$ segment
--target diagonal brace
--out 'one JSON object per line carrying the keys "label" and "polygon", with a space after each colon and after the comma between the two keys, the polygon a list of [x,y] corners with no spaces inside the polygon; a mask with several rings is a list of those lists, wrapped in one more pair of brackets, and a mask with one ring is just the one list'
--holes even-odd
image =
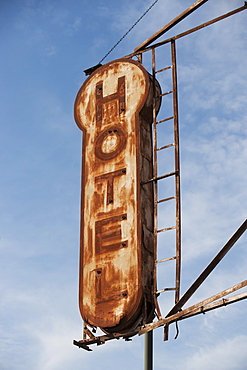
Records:
{"label": "diagonal brace", "polygon": [[205,280],[213,270],[219,263],[232,247],[241,236],[246,230],[247,226],[247,221],[246,219],[243,223],[233,235],[225,245],[199,276],[194,282],[191,286],[174,306],[170,312],[168,313],[166,317],[170,316],[178,312],[194,293]]}

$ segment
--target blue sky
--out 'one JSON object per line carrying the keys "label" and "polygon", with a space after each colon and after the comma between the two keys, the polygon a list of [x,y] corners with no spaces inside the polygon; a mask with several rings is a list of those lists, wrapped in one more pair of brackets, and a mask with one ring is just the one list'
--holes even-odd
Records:
{"label": "blue sky", "polygon": [[[0,368],[4,370],[60,370],[79,369],[92,370],[99,366],[103,369],[143,369],[143,337],[135,337],[132,342],[112,341],[88,353],[72,345],[73,339],[81,339],[82,323],[78,308],[79,208],[80,201],[81,135],[73,119],[73,104],[78,90],[85,79],[83,70],[97,63],[152,3],[145,0],[100,1],[72,0],[0,0],[0,45],[1,49],[0,68],[1,123],[0,244]],[[183,250],[182,257],[182,293],[186,290],[203,269],[246,218],[247,148],[246,122],[247,118],[247,76],[246,63],[247,51],[246,10],[212,26],[177,41],[181,149]],[[195,369],[244,370],[247,362],[246,300],[233,305],[181,322],[179,338],[174,340],[175,328],[171,327],[170,341],[163,343],[161,328],[154,332],[154,369]],[[148,14],[107,58],[105,62],[127,55],[138,45],[190,5],[193,0],[160,0]],[[194,303],[246,279],[246,237],[244,235],[189,302]],[[210,0],[166,35],[171,36],[243,5],[243,0]],[[170,309],[171,293],[163,293],[162,306],[163,316]],[[172,268],[163,268],[161,280],[165,284],[173,275]],[[162,209],[159,220],[161,224],[167,218],[167,211]],[[148,69],[150,55],[143,59]],[[162,248],[169,248],[163,239],[160,244]],[[166,48],[160,52],[167,59]],[[161,140],[165,139],[165,132],[161,132]],[[159,191],[166,192],[165,184]],[[167,162],[161,159],[162,167]]]}

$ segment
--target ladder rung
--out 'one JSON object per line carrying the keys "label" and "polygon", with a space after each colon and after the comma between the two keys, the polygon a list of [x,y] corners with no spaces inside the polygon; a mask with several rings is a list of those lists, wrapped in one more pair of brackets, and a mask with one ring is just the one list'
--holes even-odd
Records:
{"label": "ladder rung", "polygon": [[155,71],[155,73],[160,73],[161,72],[172,68],[172,66],[167,66],[169,67],[166,67],[162,69]]}
{"label": "ladder rung", "polygon": [[156,151],[162,150],[170,147],[175,146],[175,144],[173,143],[171,144],[157,148]]}
{"label": "ladder rung", "polygon": [[165,122],[174,118],[174,116],[170,116],[172,117],[169,117],[165,119],[161,120],[155,123],[158,124],[164,122]]}
{"label": "ladder rung", "polygon": [[176,199],[176,196],[172,196],[172,197],[165,198],[158,201],[155,203],[160,203],[174,199]]}
{"label": "ladder rung", "polygon": [[160,96],[163,96],[173,93],[173,90],[160,94]]}
{"label": "ladder rung", "polygon": [[168,177],[173,176],[178,174],[178,171],[176,171],[160,176],[156,177],[144,182],[141,182],[142,185],[144,185],[148,183],[160,180]]}
{"label": "ladder rung", "polygon": [[173,176],[178,174],[178,171],[175,171],[161,176],[156,177],[155,180],[158,180],[163,179],[168,177]]}
{"label": "ladder rung", "polygon": [[170,231],[168,230],[176,229],[176,226],[172,226],[174,227],[170,227],[162,229],[157,230],[157,233],[165,231]]}
{"label": "ladder rung", "polygon": [[159,294],[165,291],[173,291],[177,289],[175,288],[166,288],[156,291],[156,294]]}
{"label": "ladder rung", "polygon": [[176,259],[176,257],[172,257],[170,258],[163,259],[159,260],[156,260],[156,263],[159,263],[168,261]]}

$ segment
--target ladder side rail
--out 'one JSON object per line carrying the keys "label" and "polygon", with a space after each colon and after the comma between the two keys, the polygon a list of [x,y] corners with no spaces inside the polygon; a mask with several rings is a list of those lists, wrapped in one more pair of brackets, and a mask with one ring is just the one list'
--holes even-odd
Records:
{"label": "ladder side rail", "polygon": [[176,49],[175,40],[171,40],[172,70],[173,95],[174,126],[174,139],[175,171],[176,172],[175,179],[175,183],[176,205],[176,284],[175,303],[177,303],[179,299],[180,295],[180,286],[181,264],[181,217],[180,186],[180,164],[179,141],[179,130],[178,107],[178,100],[177,77]]}
{"label": "ladder side rail", "polygon": [[[157,178],[158,173],[157,158],[157,134],[156,99],[157,99],[156,94],[155,80],[156,76],[156,66],[155,49],[152,49],[152,65],[153,87],[153,178]],[[157,181],[153,181],[154,206],[154,261],[158,260],[157,259],[157,240],[158,218],[158,206],[157,202],[158,198],[158,186]],[[158,302],[157,295],[157,266],[154,262],[154,277],[153,275],[154,283],[154,292],[153,290],[154,297],[154,301],[158,318],[161,319],[162,317]]]}

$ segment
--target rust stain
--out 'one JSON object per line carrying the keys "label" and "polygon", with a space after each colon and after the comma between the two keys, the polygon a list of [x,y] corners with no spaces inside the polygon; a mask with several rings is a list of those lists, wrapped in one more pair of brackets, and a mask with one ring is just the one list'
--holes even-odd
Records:
{"label": "rust stain", "polygon": [[81,219],[80,270],[79,293],[79,305],[82,317],[88,325],[100,327],[108,332],[121,332],[134,327],[139,323],[143,324],[151,320],[154,311],[152,278],[153,268],[153,194],[152,183],[145,185],[145,190],[141,185],[141,181],[146,181],[152,178],[152,139],[151,135],[152,99],[152,80],[141,64],[129,59],[121,59],[109,63],[95,71],[84,83],[78,93],[75,103],[75,121],[83,133]]}

